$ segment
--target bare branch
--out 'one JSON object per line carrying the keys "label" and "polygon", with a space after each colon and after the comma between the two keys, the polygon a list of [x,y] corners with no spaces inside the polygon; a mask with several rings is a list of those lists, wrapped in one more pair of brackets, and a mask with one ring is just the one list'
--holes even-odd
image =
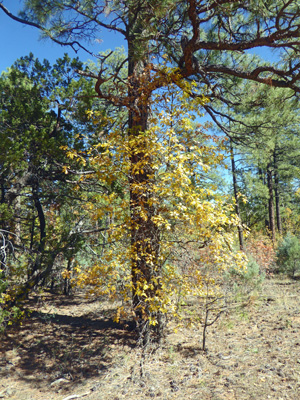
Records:
{"label": "bare branch", "polygon": [[70,41],[72,42],[65,41],[61,41],[53,36],[49,31],[39,24],[18,17],[14,15],[1,3],[0,4],[0,9],[2,9],[5,13],[7,15],[12,19],[23,24],[34,27],[45,33],[48,37],[56,43],[62,46],[69,46],[77,53],[80,48],[92,56],[96,56],[95,55],[80,43],[77,41]]}

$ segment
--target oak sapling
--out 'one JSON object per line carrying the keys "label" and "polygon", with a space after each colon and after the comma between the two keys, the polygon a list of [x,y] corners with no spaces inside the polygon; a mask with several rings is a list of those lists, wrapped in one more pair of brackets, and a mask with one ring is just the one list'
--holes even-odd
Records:
{"label": "oak sapling", "polygon": [[206,345],[207,329],[218,321],[221,316],[226,310],[227,308],[225,300],[224,295],[216,293],[213,295],[209,295],[210,292],[209,287],[209,282],[207,281],[205,298],[204,296],[203,301],[204,301],[203,308],[202,329],[202,350],[207,351]]}

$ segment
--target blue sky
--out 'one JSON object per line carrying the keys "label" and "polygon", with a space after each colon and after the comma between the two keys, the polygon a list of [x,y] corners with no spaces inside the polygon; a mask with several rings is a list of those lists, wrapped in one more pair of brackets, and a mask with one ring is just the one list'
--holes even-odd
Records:
{"label": "blue sky", "polygon": [[[38,59],[47,59],[52,63],[58,58],[63,56],[64,53],[68,53],[72,57],[79,56],[82,61],[84,61],[92,57],[82,50],[80,50],[77,55],[71,48],[62,47],[48,40],[39,40],[40,33],[36,28],[24,25],[12,20],[0,9],[0,55],[0,73],[4,70],[12,65],[17,58],[28,55],[31,51]],[[119,47],[125,44],[123,38],[118,36],[113,33],[108,33],[106,31],[102,38],[102,42],[96,44],[93,50],[95,52],[102,52],[109,48],[114,49],[115,47]],[[20,0],[4,0],[2,2],[6,8],[15,14],[20,7]]]}
{"label": "blue sky", "polygon": [[[47,59],[52,63],[66,52],[72,57],[76,57],[76,53],[70,48],[62,47],[54,43],[49,39],[43,40],[39,40],[40,33],[36,28],[24,25],[12,20],[0,9],[0,55],[0,72],[12,65],[17,58],[27,55],[31,52],[39,59]],[[95,43],[94,52],[100,52],[125,45],[123,38],[113,33],[103,32],[102,43]],[[7,7],[12,12],[16,15],[23,0],[2,0],[3,5]],[[276,59],[270,50],[262,48],[254,51],[264,58],[273,61]],[[91,57],[81,49],[77,54],[83,62]]]}

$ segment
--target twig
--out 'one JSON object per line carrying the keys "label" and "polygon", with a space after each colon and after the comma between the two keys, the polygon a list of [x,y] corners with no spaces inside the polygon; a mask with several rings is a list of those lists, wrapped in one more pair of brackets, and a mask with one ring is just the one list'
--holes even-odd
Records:
{"label": "twig", "polygon": [[85,393],[77,395],[78,394],[71,395],[63,399],[64,400],[71,400],[79,398],[84,397],[90,394],[90,392],[85,392]]}

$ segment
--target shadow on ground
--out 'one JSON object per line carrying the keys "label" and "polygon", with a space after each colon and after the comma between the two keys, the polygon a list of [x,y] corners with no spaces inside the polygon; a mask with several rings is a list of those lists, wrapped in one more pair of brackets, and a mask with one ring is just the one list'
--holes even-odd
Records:
{"label": "shadow on ground", "polygon": [[[80,299],[74,300],[63,299],[59,300],[53,296],[52,301],[58,312],[46,312],[39,310],[32,311],[29,317],[22,322],[22,326],[10,328],[0,342],[0,377],[9,374],[17,373],[25,381],[32,381],[36,385],[46,382],[50,383],[60,378],[66,378],[73,382],[99,375],[103,371],[110,368],[112,361],[116,357],[114,347],[124,346],[128,349],[134,347],[136,339],[133,322],[129,321],[118,324],[112,320],[116,310],[111,309],[99,311],[99,303],[94,313],[84,308],[85,302],[81,306],[81,315],[68,315],[63,312],[68,309],[68,303],[75,305],[80,308]],[[46,303],[49,304],[49,297]]]}

